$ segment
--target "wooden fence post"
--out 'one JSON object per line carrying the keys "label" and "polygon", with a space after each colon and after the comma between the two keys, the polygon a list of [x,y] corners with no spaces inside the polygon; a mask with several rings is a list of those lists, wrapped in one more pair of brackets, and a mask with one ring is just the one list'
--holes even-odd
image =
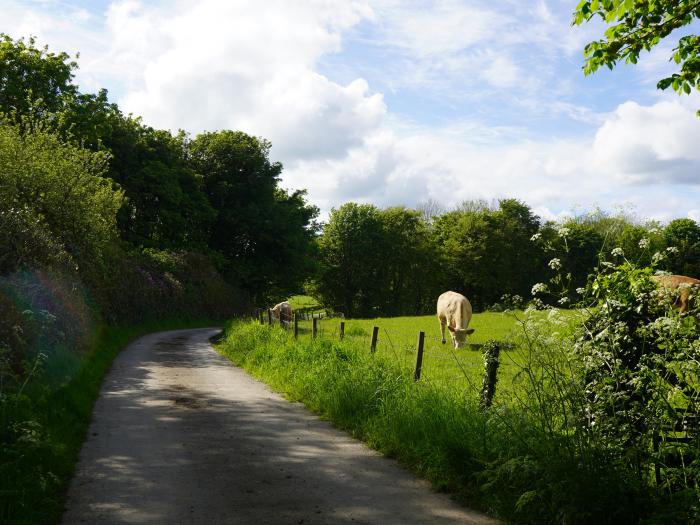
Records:
{"label": "wooden fence post", "polygon": [[375,326],[373,329],[370,347],[370,352],[373,353],[376,351],[376,347],[377,343],[379,329],[380,328]]}
{"label": "wooden fence post", "polygon": [[268,316],[268,323],[271,327],[272,325],[272,310],[268,308],[268,312],[267,310]]}
{"label": "wooden fence post", "polygon": [[312,337],[314,340],[317,336],[317,332],[318,330],[317,323],[318,319],[316,317],[312,317]]}
{"label": "wooden fence post", "polygon": [[258,313],[259,315],[260,324],[263,325],[265,324],[264,317],[264,313],[263,309],[259,309]]}
{"label": "wooden fence post", "polygon": [[480,399],[480,404],[482,408],[486,409],[491,406],[495,392],[497,377],[497,372],[499,365],[500,344],[496,341],[491,340],[484,345],[484,374]]}
{"label": "wooden fence post", "polygon": [[296,312],[294,314],[294,338],[297,339],[298,337],[298,330],[299,332],[298,323],[298,316]]}
{"label": "wooden fence post", "polygon": [[339,336],[340,340],[343,340],[344,339],[345,331],[345,322],[343,321],[340,322],[339,332]]}
{"label": "wooden fence post", "polygon": [[422,365],[424,346],[424,341],[425,333],[421,330],[418,335],[416,360],[414,372],[414,381],[418,381],[421,375]]}

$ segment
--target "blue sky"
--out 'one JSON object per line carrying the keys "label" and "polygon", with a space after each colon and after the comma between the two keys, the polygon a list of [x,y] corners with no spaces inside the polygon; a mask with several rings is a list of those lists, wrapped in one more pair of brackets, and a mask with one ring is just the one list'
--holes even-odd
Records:
{"label": "blue sky", "polygon": [[622,208],[644,218],[700,217],[700,119],[693,114],[700,106],[700,96],[683,97],[655,90],[657,80],[675,69],[667,60],[679,35],[674,35],[633,67],[624,65],[586,77],[581,73],[583,45],[603,33],[600,22],[572,28],[570,22],[576,0],[493,1],[331,0],[191,0],[147,2],[132,0],[82,2],[0,0],[0,31],[15,37],[34,35],[53,50],[82,53],[77,80],[85,92],[107,87],[112,99],[153,126],[195,132],[225,128],[238,129],[271,139],[273,159],[285,163],[284,186],[309,189],[309,198],[326,213],[349,199],[384,206],[402,204],[413,206],[430,199],[450,208],[467,199],[520,198],[546,219],[600,207],[612,211]]}

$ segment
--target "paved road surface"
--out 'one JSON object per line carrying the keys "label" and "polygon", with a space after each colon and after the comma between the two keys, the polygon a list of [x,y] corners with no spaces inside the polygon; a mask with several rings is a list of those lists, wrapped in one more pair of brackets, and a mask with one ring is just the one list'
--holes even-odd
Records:
{"label": "paved road surface", "polygon": [[63,524],[115,524],[148,523],[169,524],[402,524],[496,524],[493,520],[458,506],[446,497],[432,492],[427,484],[308,412],[302,405],[290,403],[216,353],[207,342],[217,329],[197,329],[152,334],[135,341],[118,356],[105,379],[69,493]]}

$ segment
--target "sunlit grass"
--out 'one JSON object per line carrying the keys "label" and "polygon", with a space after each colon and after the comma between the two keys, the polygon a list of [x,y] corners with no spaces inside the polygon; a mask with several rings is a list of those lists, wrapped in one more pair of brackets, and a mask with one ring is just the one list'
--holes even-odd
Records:
{"label": "sunlit grass", "polygon": [[[314,341],[310,332],[311,321],[302,321],[297,339],[291,331],[250,322],[233,322],[218,349],[227,357],[292,400],[303,402],[306,406],[379,451],[398,460],[433,483],[435,487],[465,498],[471,505],[490,510],[509,523],[614,523],[604,520],[618,504],[625,492],[620,471],[597,451],[595,441],[578,442],[559,416],[551,417],[550,405],[559,410],[560,403],[541,403],[541,399],[565,400],[556,388],[572,384],[566,367],[565,332],[576,326],[576,312],[554,311],[510,314],[480,313],[473,320],[481,343],[491,339],[523,345],[504,351],[494,410],[486,410],[480,405],[478,393],[484,368],[479,349],[450,350],[451,344],[441,345],[435,316],[346,321],[345,340],[339,340],[339,319],[318,320],[318,336]],[[414,382],[412,372],[418,331],[426,330],[424,372],[420,381]],[[534,367],[515,384],[512,379],[520,369],[514,362],[550,364],[556,361],[543,377]],[[381,327],[375,356],[370,353],[370,339],[373,326]],[[523,507],[524,498],[537,494],[536,499]],[[531,341],[518,334],[526,328]]]}
{"label": "sunlit grass", "polygon": [[304,295],[295,295],[287,299],[293,310],[312,308],[318,308],[322,305],[314,298],[310,296]]}
{"label": "sunlit grass", "polygon": [[[423,380],[449,384],[451,388],[476,392],[481,386],[484,368],[481,346],[488,341],[495,340],[506,344],[501,352],[501,364],[499,368],[497,395],[506,395],[513,387],[523,359],[519,343],[524,333],[524,323],[535,321],[547,323],[552,311],[528,311],[515,310],[501,313],[487,312],[474,314],[470,326],[476,330],[468,340],[469,346],[459,349],[453,349],[449,333],[446,329],[446,344],[442,344],[439,324],[436,315],[365,319],[342,319],[334,318],[317,320],[318,336],[325,339],[339,339],[341,321],[345,323],[345,337],[369,352],[373,327],[379,327],[376,351],[398,363],[403,369],[413,370],[415,366],[418,335],[421,330],[425,333],[423,362],[421,376]],[[311,337],[312,320],[299,320],[299,337]],[[556,318],[574,321],[579,314],[574,310],[556,310]]]}

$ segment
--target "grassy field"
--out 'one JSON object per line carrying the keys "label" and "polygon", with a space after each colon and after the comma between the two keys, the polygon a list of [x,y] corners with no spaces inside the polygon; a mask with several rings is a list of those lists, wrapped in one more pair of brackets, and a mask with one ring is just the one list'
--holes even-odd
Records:
{"label": "grassy field", "polygon": [[296,295],[291,297],[287,301],[291,304],[292,309],[296,310],[310,308],[320,308],[321,304],[314,298],[310,296],[302,295]]}
{"label": "grassy field", "polygon": [[[558,319],[571,320],[577,315],[577,311],[557,310],[553,314],[548,311],[538,311],[534,312],[512,311],[502,313],[488,312],[474,314],[470,326],[476,330],[468,339],[469,345],[461,349],[453,349],[449,333],[446,329],[446,344],[442,345],[438,320],[435,315],[407,317],[364,319],[345,319],[345,336],[348,340],[356,342],[369,350],[373,326],[379,327],[377,352],[394,360],[404,369],[413,369],[415,365],[417,340],[419,331],[425,332],[422,377],[424,381],[447,383],[454,389],[476,391],[481,388],[484,366],[480,345],[490,340],[508,343],[512,347],[501,352],[501,361],[498,392],[510,392],[526,359],[520,344],[527,330],[531,330],[534,323],[556,325]],[[339,338],[340,318],[318,319],[318,331],[321,338]],[[311,321],[303,320],[298,322],[300,337],[311,337]]]}

